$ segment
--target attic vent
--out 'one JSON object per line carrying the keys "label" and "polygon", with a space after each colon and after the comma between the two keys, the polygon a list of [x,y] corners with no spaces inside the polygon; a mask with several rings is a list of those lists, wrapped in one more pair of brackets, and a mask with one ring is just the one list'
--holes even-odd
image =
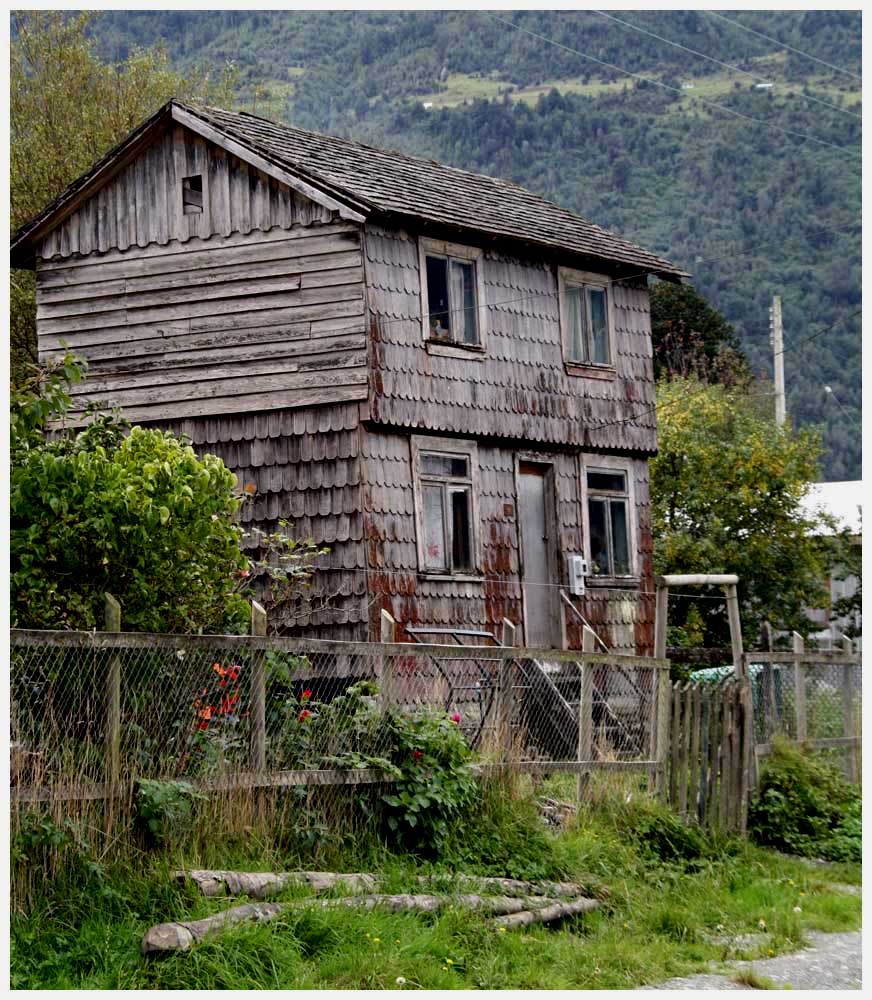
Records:
{"label": "attic vent", "polygon": [[199,174],[183,178],[182,182],[183,210],[184,214],[198,214],[203,212],[203,198],[202,175]]}

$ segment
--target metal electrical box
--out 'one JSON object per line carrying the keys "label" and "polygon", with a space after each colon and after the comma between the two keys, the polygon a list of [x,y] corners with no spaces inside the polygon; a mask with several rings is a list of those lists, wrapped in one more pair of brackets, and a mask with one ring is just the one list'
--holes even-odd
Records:
{"label": "metal electrical box", "polygon": [[582,596],[585,592],[585,578],[588,572],[587,560],[584,557],[576,555],[571,555],[567,557],[567,566],[568,588],[571,595],[578,596]]}

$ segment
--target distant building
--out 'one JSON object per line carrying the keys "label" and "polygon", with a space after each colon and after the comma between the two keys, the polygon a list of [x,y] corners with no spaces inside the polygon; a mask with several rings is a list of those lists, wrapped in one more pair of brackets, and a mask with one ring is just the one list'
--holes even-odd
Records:
{"label": "distant building", "polygon": [[[836,522],[837,530],[848,529],[856,546],[862,545],[862,481],[813,483],[801,506],[807,515],[828,514]],[[850,575],[843,579],[837,579],[841,574],[839,565],[832,565],[828,585],[831,607],[808,610],[809,617],[821,628],[816,638],[837,641],[853,623],[845,619],[832,617],[831,608],[837,600],[851,596],[857,592],[859,582],[856,576]],[[830,530],[823,530],[820,534],[830,534]],[[858,618],[857,625],[862,624]]]}
{"label": "distant building", "polygon": [[773,88],[773,83],[769,82],[765,82],[763,83],[758,83],[755,85],[755,89],[764,90],[768,90]]}

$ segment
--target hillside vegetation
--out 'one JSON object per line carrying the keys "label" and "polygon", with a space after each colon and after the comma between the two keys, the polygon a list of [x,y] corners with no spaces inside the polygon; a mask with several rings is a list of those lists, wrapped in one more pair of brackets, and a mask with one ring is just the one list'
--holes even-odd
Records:
{"label": "hillside vegetation", "polygon": [[[772,376],[767,313],[773,293],[783,296],[788,413],[798,424],[824,426],[824,479],[860,476],[860,14],[852,12],[766,12],[721,16],[714,12],[617,13],[623,24],[593,12],[476,13],[472,12],[212,12],[109,12],[97,19],[93,32],[104,59],[123,59],[136,47],[162,43],[177,67],[207,64],[217,73],[229,60],[239,69],[236,107],[512,179],[670,258],[694,274],[694,284],[733,325],[755,373]],[[721,61],[722,66],[691,53],[688,48]]]}

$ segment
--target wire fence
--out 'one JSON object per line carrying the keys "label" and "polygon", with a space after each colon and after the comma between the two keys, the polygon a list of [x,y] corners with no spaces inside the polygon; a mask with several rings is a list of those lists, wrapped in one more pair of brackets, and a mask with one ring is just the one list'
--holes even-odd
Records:
{"label": "wire fence", "polygon": [[665,752],[657,737],[669,662],[630,656],[478,646],[349,643],[275,638],[21,631],[12,631],[10,653],[12,798],[23,801],[109,797],[140,779],[184,779],[209,787],[353,784],[383,780],[398,751],[392,719],[437,715],[461,730],[477,767],[508,767],[523,771],[637,770],[655,777]]}

